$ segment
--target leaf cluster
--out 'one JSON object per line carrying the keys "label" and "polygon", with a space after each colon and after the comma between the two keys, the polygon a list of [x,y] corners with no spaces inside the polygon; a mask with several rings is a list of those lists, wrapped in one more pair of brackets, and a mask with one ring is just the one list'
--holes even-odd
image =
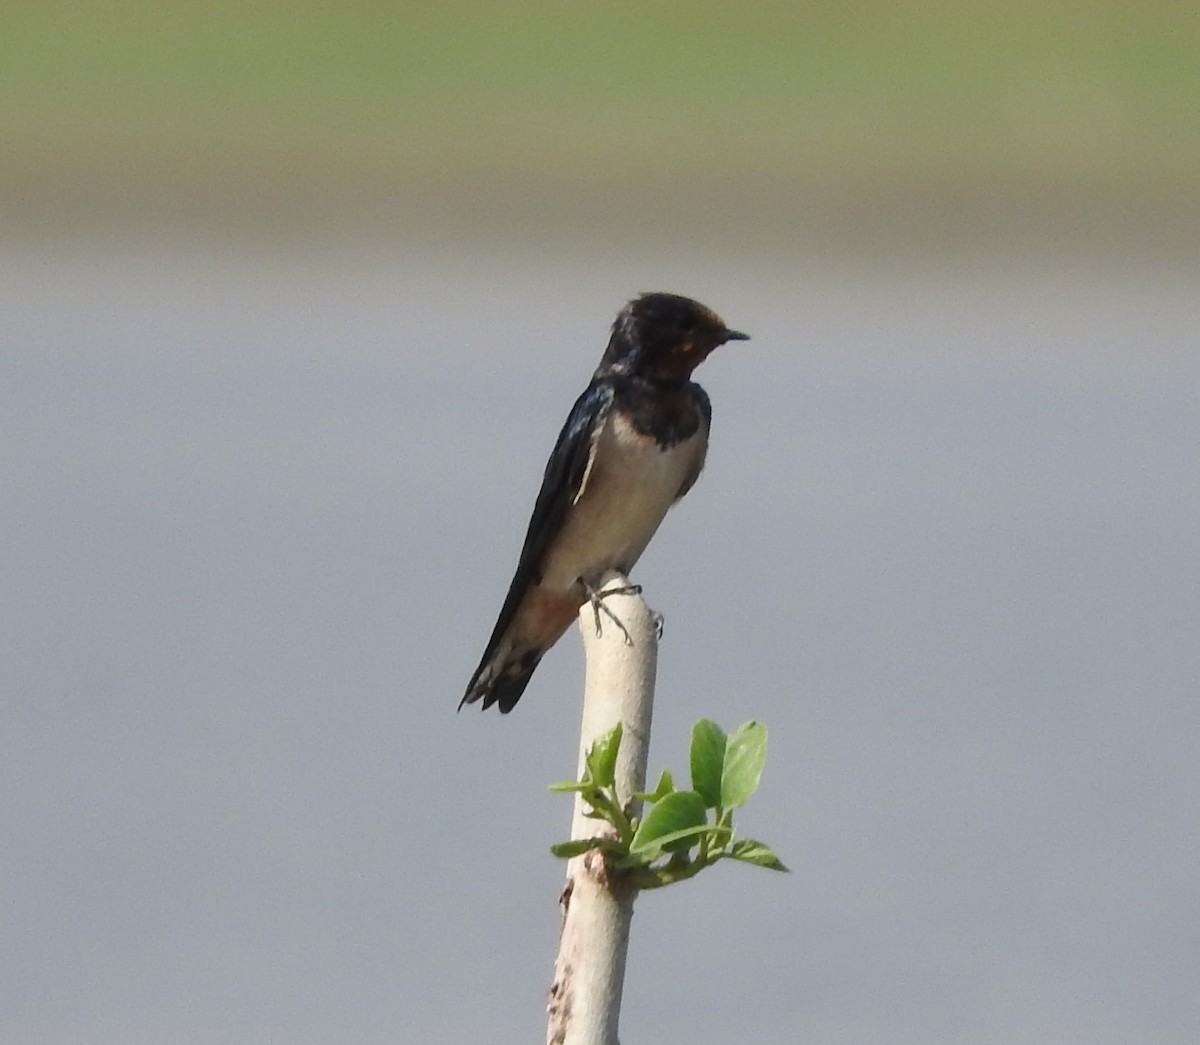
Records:
{"label": "leaf cluster", "polygon": [[615,791],[615,771],[622,735],[620,724],[597,739],[587,753],[582,779],[554,784],[550,791],[581,793],[589,817],[607,823],[611,829],[594,837],[563,842],[550,847],[554,855],[569,859],[594,849],[602,851],[613,870],[624,874],[629,884],[638,889],[657,888],[690,878],[719,860],[729,858],[779,871],[788,870],[768,846],[753,839],[735,839],[733,811],[744,805],[758,787],[766,758],[767,730],[761,723],[749,721],[727,736],[712,720],[700,719],[693,727],[690,751],[691,790],[676,790],[671,772],[663,770],[653,791],[634,794],[650,807],[643,817],[633,816]]}

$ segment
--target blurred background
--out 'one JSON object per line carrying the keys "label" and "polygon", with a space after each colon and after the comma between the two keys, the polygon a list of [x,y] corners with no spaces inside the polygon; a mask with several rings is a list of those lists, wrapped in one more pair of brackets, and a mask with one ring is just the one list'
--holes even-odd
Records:
{"label": "blurred background", "polygon": [[553,436],[598,359],[614,314],[640,290],[697,296],[754,339],[719,351],[698,374],[716,409],[709,467],[634,572],[664,618],[652,767],[683,771],[692,720],[765,721],[773,743],[761,791],[741,819],[794,869],[789,877],[727,865],[638,903],[622,1025],[626,1041],[1192,1043],[1200,1034],[1200,705],[1200,360],[1200,8],[1190,3],[779,4],[0,3],[0,565],[1,1041],[19,1043],[541,1041],[563,870],[547,851],[569,829],[569,802],[544,788],[574,771],[583,658],[573,632],[547,658],[512,716],[453,713],[501,604]]}

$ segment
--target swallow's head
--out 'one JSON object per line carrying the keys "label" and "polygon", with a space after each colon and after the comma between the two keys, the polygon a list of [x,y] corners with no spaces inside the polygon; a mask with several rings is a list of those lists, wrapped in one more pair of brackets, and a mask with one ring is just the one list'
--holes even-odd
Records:
{"label": "swallow's head", "polygon": [[670,293],[646,293],[633,300],[621,311],[613,325],[611,339],[597,373],[627,373],[659,378],[684,379],[717,347],[730,340],[748,340],[748,335],[729,328],[714,311],[691,299]]}

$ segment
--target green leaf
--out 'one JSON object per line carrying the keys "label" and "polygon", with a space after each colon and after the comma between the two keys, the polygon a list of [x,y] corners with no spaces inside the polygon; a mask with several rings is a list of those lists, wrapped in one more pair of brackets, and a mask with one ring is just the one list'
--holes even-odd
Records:
{"label": "green leaf", "polygon": [[681,837],[675,833],[698,827],[707,828],[706,808],[704,800],[696,791],[674,791],[654,805],[640,824],[630,845],[630,851],[634,853],[658,852],[666,843],[661,840],[668,836]]}
{"label": "green leaf", "polygon": [[549,791],[555,793],[584,791],[590,789],[593,785],[585,781],[577,781],[569,780],[555,783],[549,786]]}
{"label": "green leaf", "polygon": [[733,831],[731,825],[727,824],[711,825],[710,832],[709,851],[711,852],[722,849],[730,843],[733,837]]}
{"label": "green leaf", "polygon": [[701,795],[707,808],[714,808],[722,803],[722,779],[727,743],[726,735],[716,723],[708,719],[701,719],[694,724],[690,752],[690,771],[694,790]]}
{"label": "green leaf", "polygon": [[660,801],[674,790],[672,777],[668,769],[663,771],[653,792],[635,792],[634,797],[651,803],[655,803]]}
{"label": "green leaf", "polygon": [[589,838],[569,841],[555,844],[550,847],[553,855],[560,858],[569,859],[580,855],[592,849],[601,847],[605,840],[600,838]]}
{"label": "green leaf", "polygon": [[589,808],[586,814],[590,816],[594,815],[599,818],[608,820],[614,824],[624,816],[620,807],[613,799],[608,792],[593,788],[589,788],[582,796],[585,803]]}
{"label": "green leaf", "polygon": [[603,788],[613,786],[615,779],[615,768],[622,735],[622,724],[618,722],[613,728],[595,740],[586,756],[585,763],[591,777],[591,781],[595,786]]}
{"label": "green leaf", "polygon": [[771,849],[763,843],[750,839],[743,839],[734,843],[727,855],[732,858],[756,865],[779,871],[787,872],[788,868],[782,863]]}
{"label": "green leaf", "polygon": [[767,728],[759,723],[752,721],[743,724],[729,737],[725,750],[720,785],[720,805],[727,808],[736,808],[744,804],[758,787],[766,757],[767,739]]}
{"label": "green leaf", "polygon": [[[664,851],[674,853],[685,852],[699,842],[699,836],[706,834],[712,830],[710,825],[704,823],[680,829],[660,836],[654,840],[656,846],[661,847]],[[682,840],[688,840],[686,845],[678,845]]]}

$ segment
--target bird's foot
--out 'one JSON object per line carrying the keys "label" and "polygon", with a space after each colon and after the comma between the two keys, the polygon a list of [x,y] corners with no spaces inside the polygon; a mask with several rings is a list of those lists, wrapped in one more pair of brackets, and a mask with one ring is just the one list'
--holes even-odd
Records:
{"label": "bird's foot", "polygon": [[593,611],[596,634],[598,638],[602,633],[600,614],[603,612],[622,632],[627,646],[633,646],[633,641],[628,631],[623,623],[612,610],[605,606],[603,600],[611,595],[641,595],[642,589],[640,585],[626,585],[599,591],[594,588],[581,577],[577,580],[586,593]]}

